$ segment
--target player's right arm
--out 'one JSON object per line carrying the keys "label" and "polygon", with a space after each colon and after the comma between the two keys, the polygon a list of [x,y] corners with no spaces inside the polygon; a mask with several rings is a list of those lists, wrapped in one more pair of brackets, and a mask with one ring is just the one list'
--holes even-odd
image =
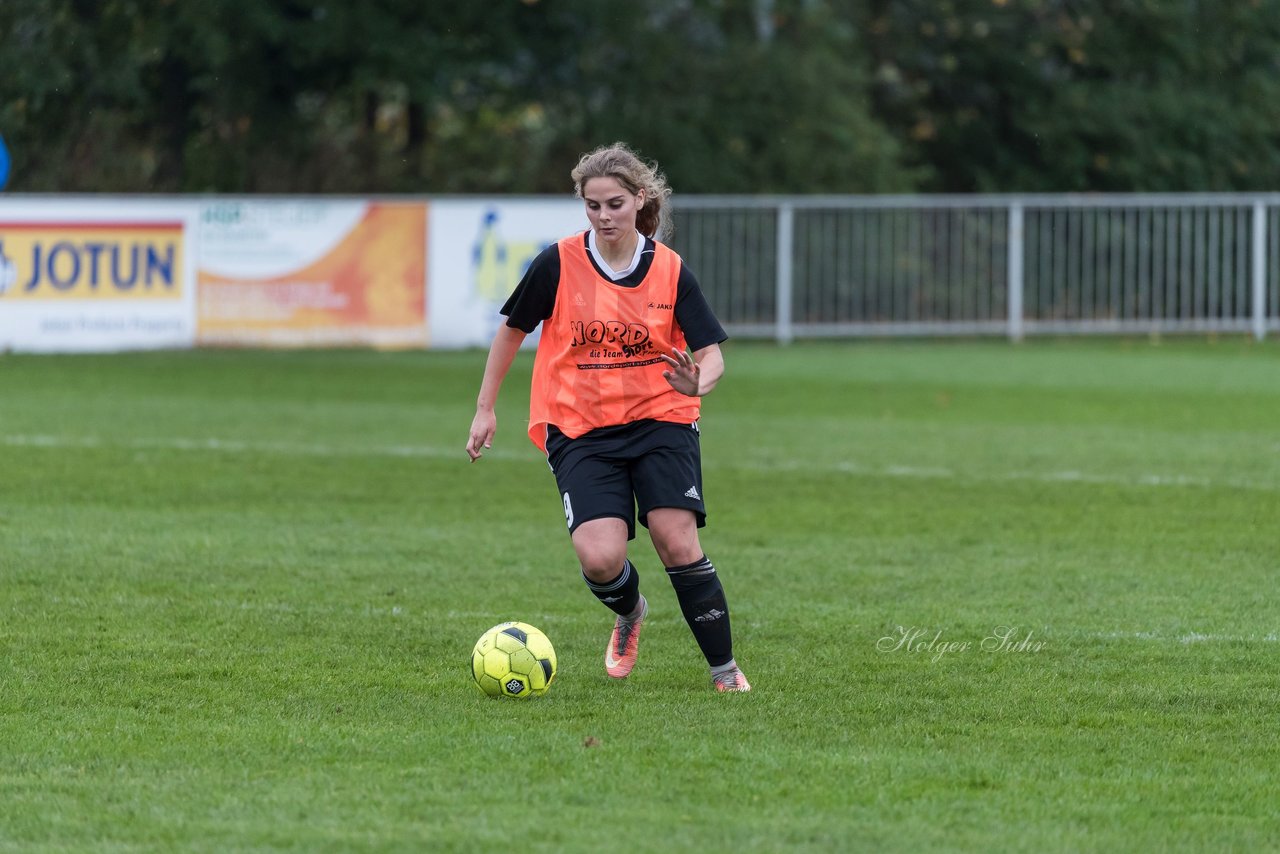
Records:
{"label": "player's right arm", "polygon": [[482,456],[482,448],[491,448],[497,425],[495,407],[501,386],[526,335],[524,331],[504,324],[499,329],[491,345],[477,402],[477,408],[471,427],[466,450],[472,463]]}
{"label": "player's right arm", "polygon": [[496,429],[495,405],[501,385],[525,337],[553,312],[560,273],[559,249],[557,243],[551,243],[533,260],[501,310],[507,321],[498,331],[491,346],[466,450],[472,462],[482,455],[481,448],[490,448]]}

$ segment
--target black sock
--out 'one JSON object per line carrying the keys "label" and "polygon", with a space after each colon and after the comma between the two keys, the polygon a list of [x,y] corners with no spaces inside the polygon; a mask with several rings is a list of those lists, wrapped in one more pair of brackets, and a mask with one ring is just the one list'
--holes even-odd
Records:
{"label": "black sock", "polygon": [[687,566],[669,567],[666,570],[675,590],[683,615],[708,663],[712,667],[726,664],[733,660],[729,613],[724,591],[713,565],[705,556]]}
{"label": "black sock", "polygon": [[639,603],[639,579],[638,572],[629,560],[624,560],[624,565],[618,576],[609,581],[599,584],[590,580],[584,573],[583,577],[588,587],[598,600],[619,615],[626,617],[632,615]]}

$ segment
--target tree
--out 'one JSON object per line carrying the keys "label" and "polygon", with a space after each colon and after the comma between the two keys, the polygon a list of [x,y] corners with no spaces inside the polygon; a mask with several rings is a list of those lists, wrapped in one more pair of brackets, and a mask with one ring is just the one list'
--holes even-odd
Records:
{"label": "tree", "polygon": [[923,188],[953,192],[1222,190],[1271,188],[1280,176],[1276,143],[1280,120],[1276,104],[1280,50],[1280,7],[1270,4],[1157,3],[1140,0],[887,0],[878,4],[869,36],[876,62],[876,113],[905,145],[907,162],[932,167],[934,176]]}
{"label": "tree", "polygon": [[685,193],[1272,189],[1280,177],[1280,4],[1143,0],[650,0],[644,3],[601,3],[596,0],[492,0],[486,3],[426,3],[416,0],[5,0],[0,5],[0,129],[11,147],[13,191],[565,193],[569,168],[581,152],[622,138],[664,165],[675,187]]}

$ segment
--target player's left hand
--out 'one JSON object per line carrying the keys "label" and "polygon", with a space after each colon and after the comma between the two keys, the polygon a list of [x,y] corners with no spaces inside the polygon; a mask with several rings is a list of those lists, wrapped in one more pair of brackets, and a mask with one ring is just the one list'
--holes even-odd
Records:
{"label": "player's left hand", "polygon": [[662,375],[674,390],[689,396],[698,396],[700,381],[700,367],[689,353],[674,347],[672,351],[673,356],[659,355],[672,370],[664,371]]}

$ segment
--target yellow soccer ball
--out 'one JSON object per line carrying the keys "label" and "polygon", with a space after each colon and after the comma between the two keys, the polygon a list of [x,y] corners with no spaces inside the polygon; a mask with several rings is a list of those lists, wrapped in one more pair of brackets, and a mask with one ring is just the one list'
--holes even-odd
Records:
{"label": "yellow soccer ball", "polygon": [[524,622],[506,622],[493,627],[484,633],[477,642],[472,653],[472,675],[479,689],[490,697],[528,698],[544,694],[554,679],[557,668],[556,654],[550,641],[542,631]]}

